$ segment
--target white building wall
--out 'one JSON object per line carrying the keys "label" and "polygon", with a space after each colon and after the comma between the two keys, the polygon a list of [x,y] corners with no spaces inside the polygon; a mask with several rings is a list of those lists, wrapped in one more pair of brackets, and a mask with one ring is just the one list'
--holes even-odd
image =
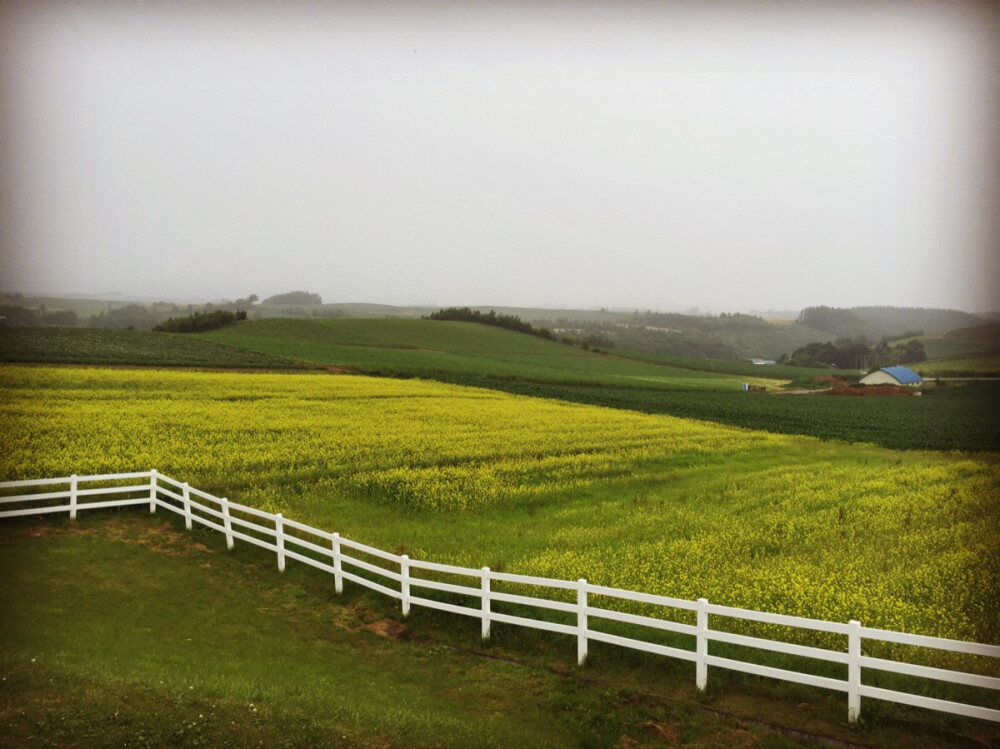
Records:
{"label": "white building wall", "polygon": [[[883,384],[892,385],[903,385],[895,377],[881,370],[877,370],[861,378],[860,383],[864,385],[879,385]],[[917,387],[921,383],[911,383],[909,387]]]}

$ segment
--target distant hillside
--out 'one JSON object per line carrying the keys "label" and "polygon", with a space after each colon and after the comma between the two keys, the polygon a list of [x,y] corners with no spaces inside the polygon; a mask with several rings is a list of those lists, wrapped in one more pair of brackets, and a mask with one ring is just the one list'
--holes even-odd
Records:
{"label": "distant hillside", "polygon": [[952,330],[944,334],[945,338],[956,341],[961,341],[988,347],[992,349],[1000,349],[1000,323],[991,323],[987,324]]}
{"label": "distant hillside", "polygon": [[[612,347],[664,355],[728,361],[743,358],[777,359],[811,343],[823,343],[864,336],[873,343],[882,339],[924,335],[938,340],[945,332],[982,325],[988,320],[957,310],[868,306],[851,308],[809,307],[799,313],[798,320],[772,319],[773,314],[704,314],[612,309],[559,309],[469,305],[473,311],[513,316],[533,325],[551,330],[559,338],[567,337],[600,348]],[[217,310],[245,310],[251,320],[282,318],[315,319],[418,319],[438,311],[438,307],[351,303],[321,303],[317,294],[285,294],[257,303],[255,294],[243,299],[202,304],[138,303],[131,301],[48,297],[0,296],[0,304],[23,308],[0,314],[0,326],[72,324],[59,315],[73,311],[79,326],[148,329],[172,316]]]}
{"label": "distant hillside", "polygon": [[917,330],[928,334],[981,325],[985,320],[969,313],[951,309],[880,307],[856,307],[850,309],[862,322],[879,330],[881,335],[891,336]]}
{"label": "distant hillside", "polygon": [[919,337],[918,339],[924,347],[928,360],[935,361],[981,357],[1000,352],[1000,323],[991,323],[983,325],[977,325]]}
{"label": "distant hillside", "polygon": [[966,312],[943,309],[883,307],[867,307],[839,308],[821,306],[804,308],[797,319],[800,324],[822,331],[836,338],[854,338],[864,336],[871,340],[923,334],[936,334],[953,329],[983,324],[983,320]]}
{"label": "distant hillside", "polygon": [[746,366],[738,370],[709,372],[593,351],[496,327],[467,322],[399,319],[358,319],[312,320],[287,319],[250,321],[195,336],[199,338],[287,359],[377,375],[414,376],[476,384],[485,378],[567,384],[586,384],[647,389],[722,390],[738,393],[744,380],[774,389],[783,382],[769,378],[769,367]]}

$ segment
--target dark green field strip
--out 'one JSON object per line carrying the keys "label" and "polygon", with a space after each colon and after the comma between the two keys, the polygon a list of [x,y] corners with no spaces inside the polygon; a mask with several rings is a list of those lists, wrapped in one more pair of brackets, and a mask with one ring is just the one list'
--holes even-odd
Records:
{"label": "dark green field strip", "polygon": [[557,384],[508,380],[498,378],[440,377],[450,382],[521,394],[655,414],[665,414],[787,434],[807,435],[853,443],[870,443],[894,449],[1000,451],[1000,383],[982,382],[926,390],[922,397],[840,397],[821,394],[805,395],[783,395],[648,389]]}
{"label": "dark green field strip", "polygon": [[0,329],[0,361],[24,363],[60,363],[159,366],[184,366],[238,368],[300,368],[304,366],[294,361],[258,351],[246,350],[185,336],[144,331],[46,327],[42,328],[9,327]]}
{"label": "dark green field strip", "polygon": [[679,368],[752,377],[769,377],[783,379],[796,379],[805,376],[813,376],[830,374],[828,370],[815,369],[782,365],[757,365],[745,360],[733,361],[706,359],[616,349],[608,352],[615,356]]}

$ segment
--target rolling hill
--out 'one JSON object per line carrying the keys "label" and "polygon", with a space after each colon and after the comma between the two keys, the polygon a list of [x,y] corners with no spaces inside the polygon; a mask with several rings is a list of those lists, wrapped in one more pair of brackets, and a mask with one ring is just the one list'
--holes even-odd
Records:
{"label": "rolling hill", "polygon": [[275,319],[248,322],[198,335],[203,340],[296,361],[378,375],[415,376],[434,379],[491,378],[565,384],[576,384],[663,389],[694,389],[738,391],[744,381],[777,388],[782,381],[764,377],[765,373],[739,374],[682,368],[590,351],[499,328],[462,322],[403,319],[352,319],[318,320]]}

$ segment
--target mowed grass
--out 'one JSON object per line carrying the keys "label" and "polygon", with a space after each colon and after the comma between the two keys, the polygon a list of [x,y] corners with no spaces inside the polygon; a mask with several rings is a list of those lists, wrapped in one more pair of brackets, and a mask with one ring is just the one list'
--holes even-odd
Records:
{"label": "mowed grass", "polygon": [[386,319],[305,320],[275,319],[247,322],[198,335],[205,340],[313,364],[342,367],[370,374],[419,376],[433,378],[440,375],[485,376],[547,382],[619,385],[647,388],[738,390],[744,380],[777,388],[783,381],[667,366],[583,350],[533,336],[471,323],[443,321]]}
{"label": "mowed grass", "polygon": [[585,668],[575,666],[573,639],[495,625],[491,641],[479,643],[476,622],[417,609],[404,621],[395,604],[350,584],[337,596],[327,575],[293,564],[281,575],[268,554],[244,545],[228,552],[220,535],[134,511],[83,513],[77,522],[64,517],[5,521],[0,525],[0,596],[9,603],[0,619],[0,725],[5,745],[65,747],[148,746],[278,747],[743,746],[783,747],[814,746],[816,738],[875,746],[956,747],[997,739],[997,729],[867,703],[861,727],[847,728],[843,695],[755,680],[713,670],[707,695],[696,695],[691,664],[650,657],[622,657],[622,651],[594,644]]}
{"label": "mowed grass", "polygon": [[415,558],[573,579],[744,607],[962,639],[998,642],[1000,570],[1000,465],[995,454],[900,453],[873,447],[843,445],[695,422],[423,382],[326,375],[287,375],[4,367],[0,371],[4,407],[0,419],[0,476],[14,478],[156,469],[203,489]]}
{"label": "mowed grass", "polygon": [[0,621],[0,729],[8,746],[387,746],[470,747],[613,745],[622,736],[643,737],[642,723],[655,719],[669,723],[689,740],[716,736],[721,740],[736,728],[734,722],[711,721],[687,706],[654,709],[627,701],[634,693],[564,678],[545,669],[453,650],[442,643],[389,639],[377,633],[405,629],[355,589],[338,598],[320,576],[293,572],[281,577],[255,553],[229,552],[208,534],[185,534],[169,524],[136,513],[71,522],[59,519],[0,526],[0,592],[8,604]]}
{"label": "mowed grass", "polygon": [[302,366],[295,362],[269,354],[227,346],[184,336],[159,333],[150,331],[44,327],[0,327],[0,362],[37,363],[111,364],[157,366],[184,366],[234,368],[294,368]]}

